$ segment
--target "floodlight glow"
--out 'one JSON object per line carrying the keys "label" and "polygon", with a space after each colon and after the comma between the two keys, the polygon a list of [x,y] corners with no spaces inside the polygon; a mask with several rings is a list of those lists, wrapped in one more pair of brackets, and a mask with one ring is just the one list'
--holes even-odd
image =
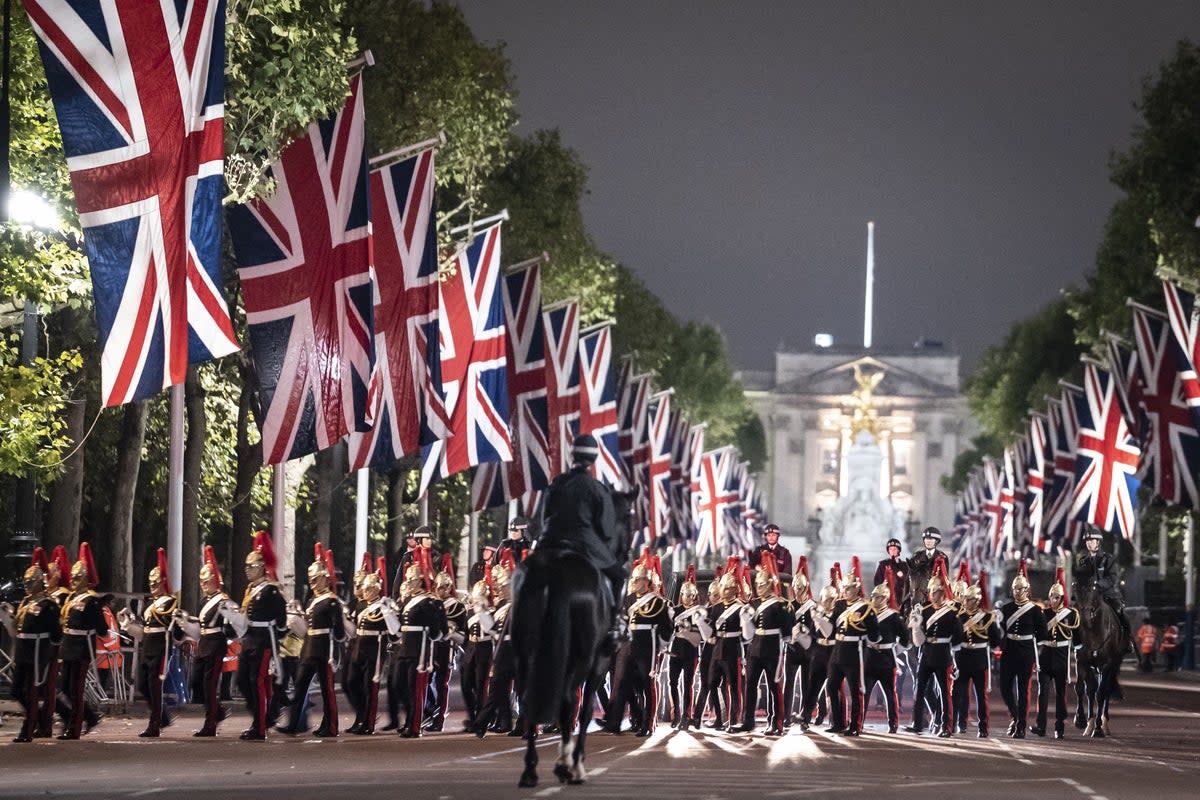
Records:
{"label": "floodlight glow", "polygon": [[11,194],[9,200],[9,218],[17,223],[47,230],[56,229],[60,226],[60,221],[56,211],[51,204],[39,195],[26,191],[16,191]]}
{"label": "floodlight glow", "polygon": [[814,337],[814,345],[819,348],[830,348],[833,344],[833,335],[826,333],[817,333]]}

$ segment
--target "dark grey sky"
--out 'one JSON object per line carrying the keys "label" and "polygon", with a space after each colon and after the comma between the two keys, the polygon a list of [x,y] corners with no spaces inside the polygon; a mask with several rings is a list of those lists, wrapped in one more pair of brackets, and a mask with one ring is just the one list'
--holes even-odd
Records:
{"label": "dark grey sky", "polygon": [[522,130],[556,126],[592,169],[585,217],[601,248],[636,271],[677,315],[714,322],[725,332],[738,367],[768,368],[776,345],[807,346],[817,331],[831,332],[842,345],[861,341],[866,222],[876,220],[876,345],[904,347],[923,335],[957,346],[967,364],[1023,317],[1089,272],[1107,211],[1117,195],[1106,179],[1109,152],[1127,146],[1142,77],[1154,70],[1181,37],[1200,39],[1200,7],[1195,0],[1149,2],[878,2],[536,2],[513,0],[460,0],[478,38],[506,42],[516,75]]}

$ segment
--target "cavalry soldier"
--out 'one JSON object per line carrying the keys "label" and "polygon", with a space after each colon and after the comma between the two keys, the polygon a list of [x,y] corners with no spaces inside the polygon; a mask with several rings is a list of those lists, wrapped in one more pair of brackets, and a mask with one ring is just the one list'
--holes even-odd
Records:
{"label": "cavalry soldier", "polygon": [[109,627],[104,615],[102,598],[94,591],[99,581],[90,545],[86,541],[80,545],[79,558],[70,569],[72,591],[62,609],[63,639],[60,651],[60,671],[67,708],[71,711],[67,729],[57,738],[67,740],[80,738],[85,722],[88,730],[96,726],[103,715],[86,700],[85,683],[94,654],[94,639],[108,635]]}
{"label": "cavalry soldier", "polygon": [[1072,566],[1072,574],[1074,582],[1074,592],[1077,598],[1082,591],[1089,589],[1100,592],[1104,600],[1114,611],[1127,641],[1132,642],[1130,624],[1124,612],[1124,603],[1119,588],[1119,571],[1114,557],[1101,549],[1102,537],[1101,530],[1093,525],[1089,525],[1083,537],[1086,550],[1076,554]]}
{"label": "cavalry soldier", "polygon": [[942,538],[938,528],[929,525],[922,533],[923,550],[918,552],[908,559],[909,573],[913,595],[913,605],[920,605],[926,603],[927,597],[927,587],[932,576],[935,563],[940,559],[945,560],[949,564],[947,555],[937,547]]}
{"label": "cavalry soldier", "polygon": [[432,696],[425,715],[424,731],[442,732],[449,702],[449,692],[455,652],[461,649],[464,642],[468,618],[466,606],[458,599],[455,590],[453,561],[451,555],[443,554],[441,568],[435,579],[434,586],[436,596],[443,604],[448,630],[447,637],[433,643],[433,675],[430,686]]}
{"label": "cavalry soldier", "polygon": [[[810,668],[805,678],[804,702],[801,709],[801,730],[807,731],[810,724],[821,725],[826,718],[829,702],[827,688],[830,662],[835,643],[833,621],[834,608],[839,598],[841,579],[841,566],[836,561],[830,571],[830,583],[822,588],[818,602],[812,608],[810,613],[815,639],[810,650]],[[817,714],[815,721],[811,716],[815,710]]]}
{"label": "cavalry soldier", "polygon": [[892,588],[896,584],[890,565],[885,564],[882,582],[874,587],[870,598],[877,625],[877,638],[868,642],[866,652],[864,697],[870,697],[876,683],[880,686],[886,705],[889,733],[896,733],[899,721],[899,705],[896,682],[897,659],[895,650],[909,646],[910,639],[909,632],[899,611],[899,606]]}
{"label": "cavalry soldier", "polygon": [[192,734],[196,737],[216,737],[218,723],[227,715],[220,703],[220,684],[228,641],[242,637],[246,630],[247,621],[234,602],[222,589],[222,579],[212,546],[207,544],[204,549],[204,563],[199,572],[200,587],[205,599],[197,618],[180,618],[180,626],[189,638],[197,642],[194,659],[192,684],[205,707],[205,720],[202,728]]}
{"label": "cavalry soldier", "polygon": [[742,732],[754,731],[760,677],[765,677],[769,695],[768,736],[783,736],[784,718],[790,711],[783,704],[783,663],[794,620],[786,602],[780,596],[780,582],[778,570],[770,553],[763,551],[761,565],[755,577],[756,599],[751,603],[754,634],[749,645],[746,672],[746,698]]}
{"label": "cavalry soldier", "polygon": [[929,600],[927,604],[913,609],[910,619],[914,642],[920,649],[916,696],[913,705],[913,723],[904,730],[919,734],[924,731],[924,714],[932,683],[937,692],[938,708],[932,716],[939,737],[948,738],[952,732],[950,673],[953,663],[952,651],[963,641],[963,629],[952,605],[947,601],[948,585],[944,560],[939,559],[935,564],[933,576],[928,580],[925,592]]}
{"label": "cavalry soldier", "polygon": [[1027,722],[1029,682],[1038,662],[1037,643],[1048,638],[1045,618],[1036,604],[1031,600],[1026,560],[1021,559],[1018,573],[1012,583],[1013,600],[1002,607],[999,612],[1004,634],[1003,650],[1000,666],[1001,694],[1012,718],[1009,728],[1009,737],[1025,738]]}
{"label": "cavalry soldier", "polygon": [[694,710],[694,681],[699,660],[699,649],[702,643],[711,636],[705,608],[698,605],[699,591],[696,581],[696,565],[689,565],[686,579],[681,586],[679,594],[680,603],[673,609],[673,633],[669,647],[669,691],[672,711],[671,722],[672,726],[684,731],[689,730]]}
{"label": "cavalry soldier", "polygon": [[1055,718],[1054,739],[1063,739],[1067,714],[1065,693],[1067,684],[1075,682],[1077,637],[1080,621],[1080,614],[1068,604],[1063,567],[1058,567],[1056,577],[1048,592],[1048,607],[1042,610],[1045,617],[1048,637],[1041,641],[1038,705],[1036,726],[1030,729],[1035,735],[1044,736],[1046,732],[1048,695],[1053,682],[1055,694]]}
{"label": "cavalry soldier", "polygon": [[165,549],[157,548],[157,565],[150,571],[148,579],[150,589],[151,601],[144,611],[140,622],[127,609],[123,609],[120,616],[122,628],[141,644],[138,663],[138,688],[148,704],[150,713],[148,726],[139,736],[143,738],[156,738],[160,736],[162,727],[169,726],[173,721],[163,702],[163,683],[166,676],[172,640],[183,639],[183,632],[176,620],[179,604],[178,598],[171,593]]}
{"label": "cavalry soldier", "polygon": [[630,708],[630,717],[635,726],[637,736],[648,736],[653,732],[657,708],[655,682],[660,640],[669,638],[671,629],[671,608],[661,596],[651,591],[652,581],[649,556],[647,552],[632,569],[630,581],[634,595],[626,599],[626,616],[629,621],[629,637],[618,650],[613,671],[613,692],[606,715],[606,730],[612,733],[619,733],[626,706]]}
{"label": "cavalry soldier", "polygon": [[951,583],[951,594],[954,599],[950,601],[957,611],[961,610],[963,599],[967,589],[971,584],[971,578],[969,566],[969,562],[964,559],[960,564],[959,569],[954,579]]}
{"label": "cavalry soldier", "polygon": [[957,675],[953,690],[954,712],[954,730],[964,733],[968,716],[968,686],[973,690],[978,721],[978,738],[987,738],[989,734],[989,695],[991,682],[991,649],[1001,646],[1003,634],[996,615],[988,608],[987,573],[981,568],[977,584],[968,586],[963,592],[958,617],[964,632],[963,642],[955,656]]}
{"label": "cavalry soldier", "polygon": [[335,642],[344,641],[350,632],[347,618],[342,605],[336,594],[336,573],[332,552],[326,549],[318,542],[315,546],[314,560],[307,569],[307,577],[312,597],[304,612],[304,637],[287,726],[278,728],[283,733],[294,735],[306,732],[300,725],[310,686],[315,677],[318,681],[323,705],[323,718],[313,735],[319,737],[338,737],[339,727],[333,667]]}
{"label": "cavalry soldier", "polygon": [[15,643],[13,654],[14,669],[12,686],[14,696],[26,711],[20,731],[13,741],[20,743],[31,742],[42,720],[50,720],[55,701],[48,683],[52,662],[52,647],[60,642],[62,637],[61,617],[58,606],[46,593],[46,576],[49,566],[44,550],[37,546],[30,566],[24,571],[23,580],[25,595],[13,616],[11,608],[7,603],[1,605],[6,627],[10,627]]}
{"label": "cavalry soldier", "polygon": [[[864,718],[865,648],[868,639],[879,639],[877,619],[871,606],[863,597],[863,585],[859,559],[855,555],[852,559],[850,574],[842,583],[842,598],[835,602],[832,615],[835,643],[831,656],[827,692],[829,696],[831,725],[826,731],[852,736],[861,735]],[[847,721],[841,690],[844,681],[850,696],[850,715]]]}
{"label": "cavalry soldier", "polygon": [[408,569],[401,592],[400,611],[400,631],[394,655],[389,692],[396,688],[398,705],[404,705],[406,718],[399,732],[402,738],[416,738],[420,736],[423,719],[423,707],[432,668],[432,644],[446,637],[448,630],[444,605],[432,592],[432,564],[429,560],[428,547]]}
{"label": "cavalry soldier", "polygon": [[494,554],[494,563],[499,563],[502,556],[506,550],[510,553],[515,564],[519,564],[523,561],[533,544],[526,536],[529,525],[528,520],[521,516],[515,516],[508,525],[508,538],[502,541]]}
{"label": "cavalry soldier", "polygon": [[512,572],[515,568],[510,551],[506,552],[501,562],[493,567],[491,573],[492,579],[493,601],[495,605],[493,635],[495,642],[484,703],[477,717],[473,731],[481,739],[488,730],[499,733],[509,733],[513,731],[511,697],[516,677],[516,665],[509,627],[509,615],[512,608],[510,588]]}
{"label": "cavalry soldier", "polygon": [[240,610],[245,617],[247,625],[238,662],[237,683],[252,718],[252,725],[239,736],[244,740],[266,740],[274,683],[272,676],[281,674],[279,662],[279,639],[288,631],[286,603],[277,582],[276,559],[269,534],[265,531],[256,531],[252,550],[245,559],[245,572],[248,582]]}
{"label": "cavalry soldier", "polygon": [[713,580],[709,585],[706,597],[706,603],[700,606],[707,628],[707,632],[700,646],[699,663],[699,693],[695,701],[690,726],[694,728],[700,728],[706,708],[710,700],[714,711],[714,722],[709,725],[718,729],[724,727],[720,689],[710,692],[708,686],[708,677],[711,671],[712,655],[716,645],[717,638],[712,630],[710,612],[713,605],[720,603],[720,580],[723,574],[723,567],[718,566],[715,571]]}
{"label": "cavalry soldier", "polygon": [[355,722],[347,729],[349,733],[357,735],[374,735],[378,706],[379,687],[384,670],[383,663],[386,641],[400,632],[399,608],[386,592],[386,558],[379,556],[376,571],[365,573],[360,582],[363,606],[356,616],[355,636],[350,655],[345,690],[356,713]]}
{"label": "cavalry soldier", "polygon": [[728,729],[732,729],[735,720],[739,718],[742,707],[744,642],[750,639],[754,631],[753,610],[740,600],[739,573],[740,569],[738,557],[731,557],[719,583],[721,602],[709,605],[708,618],[715,640],[709,672],[705,681],[708,694],[713,696],[723,684],[729,690]]}
{"label": "cavalry soldier", "polygon": [[886,583],[885,570],[890,569],[894,585],[889,587],[889,603],[899,610],[900,614],[906,616],[910,610],[909,605],[911,601],[911,589],[909,575],[909,562],[900,556],[902,548],[901,543],[897,538],[890,538],[886,544],[887,559],[879,560],[874,578],[873,587],[878,587]]}
{"label": "cavalry soldier", "polygon": [[493,630],[495,623],[492,613],[491,592],[489,588],[492,578],[492,564],[485,565],[484,578],[474,584],[469,597],[470,609],[465,626],[466,638],[460,673],[460,687],[466,711],[464,730],[472,730],[479,716],[485,699],[488,676],[491,666],[494,643]]}
{"label": "cavalry soldier", "polygon": [[[51,665],[46,679],[47,693],[53,700],[45,709],[39,724],[36,738],[48,738],[52,735],[53,723],[53,715],[56,710],[64,724],[68,724],[70,710],[61,691],[59,651],[61,646],[61,641],[51,646]],[[60,619],[71,591],[70,586],[71,562],[65,547],[61,544],[56,546],[52,552],[46,576],[47,596],[54,601],[59,611]]]}
{"label": "cavalry soldier", "polygon": [[770,554],[775,562],[777,572],[790,576],[792,572],[792,557],[790,551],[778,543],[782,529],[772,522],[765,527],[763,533],[765,544],[758,546],[751,555],[750,564],[763,564],[762,558],[764,553]]}
{"label": "cavalry soldier", "polygon": [[816,603],[812,596],[808,572],[807,556],[801,555],[791,585],[792,598],[788,607],[793,619],[793,626],[785,657],[784,668],[785,675],[783,692],[785,712],[784,727],[790,727],[796,699],[795,690],[798,672],[800,676],[801,707],[807,698],[807,677],[810,667],[810,654],[815,628],[811,615]]}

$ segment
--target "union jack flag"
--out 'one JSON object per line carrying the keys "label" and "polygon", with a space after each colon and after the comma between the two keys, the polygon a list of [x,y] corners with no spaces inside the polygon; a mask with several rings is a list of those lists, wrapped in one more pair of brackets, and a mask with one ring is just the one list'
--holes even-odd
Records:
{"label": "union jack flag", "polygon": [[1053,447],[1053,479],[1045,490],[1043,525],[1043,552],[1049,552],[1060,547],[1069,539],[1073,528],[1070,512],[1075,483],[1076,445],[1078,434],[1078,422],[1076,402],[1082,391],[1079,387],[1063,385],[1059,399],[1050,398],[1048,402],[1048,433]]}
{"label": "union jack flag", "polygon": [[578,431],[580,404],[578,346],[579,320],[579,305],[574,300],[548,307],[543,313],[546,339],[547,367],[547,384],[550,448],[552,455],[553,477],[572,466],[571,446]]}
{"label": "union jack flag", "polygon": [[1200,468],[1200,440],[1184,394],[1182,372],[1187,365],[1186,356],[1173,336],[1166,318],[1151,309],[1135,307],[1133,312],[1137,357],[1140,367],[1141,399],[1147,430],[1143,443],[1145,457],[1141,477],[1152,485],[1156,493],[1167,502],[1197,508],[1200,501],[1194,476]]}
{"label": "union jack flag", "polygon": [[423,447],[420,494],[424,494],[430,483],[482,463],[512,460],[507,381],[507,330],[505,324],[500,275],[500,225],[496,223],[476,235],[467,246],[459,250],[452,274],[439,285],[440,306],[439,331],[443,397],[450,414],[450,437]]}
{"label": "union jack flag", "polygon": [[1016,487],[1017,481],[1014,449],[1011,445],[1004,448],[1003,455],[1000,494],[1000,501],[1003,519],[999,538],[995,543],[996,549],[994,555],[998,556],[1005,551],[1012,551],[1017,545],[1017,514],[1019,506],[1016,500]]}
{"label": "union jack flag", "polygon": [[681,409],[673,410],[671,425],[672,455],[670,474],[670,486],[672,529],[672,538],[677,541],[686,541],[691,538],[690,489],[690,477],[686,477],[689,452],[689,434],[692,426]]}
{"label": "union jack flag", "polygon": [[1071,506],[1071,515],[1078,520],[1096,525],[1102,529],[1120,532],[1125,539],[1131,538],[1135,522],[1136,492],[1139,482],[1136,476],[1140,451],[1129,432],[1128,426],[1117,399],[1112,374],[1090,362],[1085,362],[1084,394],[1076,398],[1075,406],[1079,424],[1075,467],[1076,481]]}
{"label": "union jack flag", "polygon": [[687,454],[685,463],[688,486],[687,499],[688,503],[687,518],[689,527],[686,537],[689,541],[698,541],[699,531],[699,494],[701,486],[706,422],[690,427],[687,437]]}
{"label": "union jack flag", "polygon": [[434,151],[428,151],[370,173],[371,204],[373,209],[372,238],[377,299],[375,310],[375,363],[369,388],[368,417],[373,426],[369,432],[351,432],[349,439],[351,468],[390,466],[395,460],[447,435],[450,421],[441,397],[440,359],[438,337],[438,273],[434,208]]}
{"label": "union jack flag", "polygon": [[509,372],[508,377],[509,396],[512,415],[510,423],[513,445],[513,460],[506,463],[489,462],[477,468],[473,484],[473,503],[476,510],[497,506],[531,492],[547,488],[556,463],[550,449],[548,421],[545,345],[540,288],[540,265],[535,263],[506,271],[503,282],[503,296],[508,337]]}
{"label": "union jack flag", "polygon": [[1195,420],[1195,427],[1200,428],[1200,378],[1197,377],[1196,366],[1200,357],[1200,311],[1196,307],[1194,295],[1181,289],[1169,281],[1164,281],[1163,286],[1166,303],[1167,313],[1173,333],[1184,354],[1187,363],[1180,368],[1180,376],[1184,395]]}
{"label": "union jack flag", "polygon": [[106,407],[144,398],[185,379],[187,366],[231,353],[238,349],[220,283],[220,204],[223,176],[224,0],[150,3],[122,0],[102,3],[80,0],[26,0],[25,6],[35,32],[60,125],[91,273],[101,348],[102,397]]}
{"label": "union jack flag", "polygon": [[618,491],[625,491],[626,484],[618,450],[617,390],[612,363],[612,324],[606,323],[582,333],[579,338],[580,398],[579,431],[593,434],[599,445],[599,455],[592,468],[592,473],[597,479],[610,485]]}
{"label": "union jack flag", "polygon": [[361,72],[351,79],[349,98],[335,117],[310,125],[306,133],[290,144],[270,170],[277,184],[273,196],[230,208],[229,217],[262,402],[264,464],[275,464],[327,448],[353,431],[368,431],[367,396],[374,358],[373,309],[375,299],[371,268],[371,221],[367,163],[364,147],[364,113]]}
{"label": "union jack flag", "polygon": [[1027,465],[1028,522],[1031,533],[1033,546],[1037,549],[1041,550],[1043,541],[1044,489],[1048,463],[1052,464],[1053,454],[1047,431],[1047,418],[1043,415],[1035,413],[1031,415],[1029,440],[1030,444]]}
{"label": "union jack flag", "polygon": [[735,461],[728,447],[716,451],[704,453],[701,459],[700,476],[696,492],[696,507],[697,531],[696,550],[697,556],[726,554],[730,548],[729,535],[726,525],[726,508],[737,501],[737,494],[727,489],[728,471]]}
{"label": "union jack flag", "polygon": [[656,394],[650,401],[648,411],[648,439],[646,444],[648,469],[647,498],[648,502],[647,534],[650,545],[667,537],[671,520],[670,475],[672,455],[671,404],[671,390]]}
{"label": "union jack flag", "polygon": [[994,558],[1001,554],[1005,526],[1008,513],[1011,508],[1011,495],[1006,499],[1004,495],[1003,478],[1001,470],[990,457],[985,457],[981,479],[982,497],[981,510],[983,526],[988,553]]}
{"label": "union jack flag", "polygon": [[627,474],[632,480],[635,476],[638,468],[643,464],[648,401],[651,394],[651,374],[634,375],[632,357],[625,356],[618,413],[620,426],[618,436],[620,454]]}

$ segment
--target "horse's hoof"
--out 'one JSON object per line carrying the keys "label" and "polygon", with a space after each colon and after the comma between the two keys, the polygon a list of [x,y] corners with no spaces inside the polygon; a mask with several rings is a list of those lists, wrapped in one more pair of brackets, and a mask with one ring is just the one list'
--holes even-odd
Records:
{"label": "horse's hoof", "polygon": [[1104,738],[1105,734],[1102,728],[1096,727],[1091,734],[1092,738]]}
{"label": "horse's hoof", "polygon": [[571,777],[570,769],[564,764],[556,764],[553,771],[560,783],[568,783]]}
{"label": "horse's hoof", "polygon": [[1074,724],[1077,729],[1082,730],[1086,728],[1087,722],[1083,719],[1077,718],[1074,720]]}
{"label": "horse's hoof", "polygon": [[586,778],[572,778],[567,781],[568,785],[582,785],[586,783]]}
{"label": "horse's hoof", "polygon": [[538,784],[538,779],[536,773],[527,771],[528,772],[523,773],[519,781],[518,786],[522,788],[527,788],[536,787]]}

